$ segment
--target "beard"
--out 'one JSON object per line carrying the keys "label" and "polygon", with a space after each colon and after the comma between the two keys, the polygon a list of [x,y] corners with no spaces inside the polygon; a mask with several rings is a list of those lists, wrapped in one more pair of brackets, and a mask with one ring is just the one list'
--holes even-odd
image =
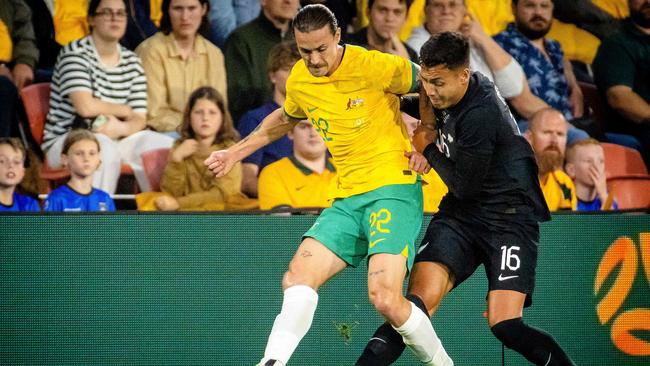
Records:
{"label": "beard", "polygon": [[637,10],[634,10],[630,9],[630,17],[634,23],[640,27],[645,28],[650,28],[650,16],[646,16],[643,12],[644,8],[650,8],[650,5],[647,4]]}
{"label": "beard", "polygon": [[[544,27],[540,29],[533,29],[527,24],[517,20],[516,25],[518,30],[527,38],[532,41],[537,40],[544,37],[550,31],[551,23],[549,20]],[[535,17],[530,20],[529,24],[537,20],[546,20],[540,17]]]}
{"label": "beard", "polygon": [[536,153],[535,155],[537,162],[539,171],[539,175],[545,175],[561,168],[564,161],[564,156],[556,146],[550,146],[540,153]]}

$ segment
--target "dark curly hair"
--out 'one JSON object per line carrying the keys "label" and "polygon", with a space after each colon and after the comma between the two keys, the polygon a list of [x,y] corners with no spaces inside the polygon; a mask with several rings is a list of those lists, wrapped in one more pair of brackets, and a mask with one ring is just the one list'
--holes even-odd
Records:
{"label": "dark curly hair", "polygon": [[459,67],[469,67],[469,42],[463,35],[457,32],[443,32],[432,36],[422,47],[420,53],[420,62],[422,66],[429,68],[434,67],[439,65],[443,65],[450,69],[455,69]]}

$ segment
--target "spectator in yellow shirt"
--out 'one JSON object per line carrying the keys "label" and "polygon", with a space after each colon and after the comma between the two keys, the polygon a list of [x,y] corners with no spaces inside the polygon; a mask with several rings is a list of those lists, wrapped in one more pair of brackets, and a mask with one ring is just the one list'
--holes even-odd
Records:
{"label": "spectator in yellow shirt", "polygon": [[331,202],[328,198],[329,187],[334,181],[336,175],[335,168],[327,155],[327,149],[323,140],[311,123],[305,120],[298,123],[288,134],[289,139],[293,141],[293,155],[279,160],[269,165],[263,169],[259,177],[259,198],[260,208],[265,210],[282,207],[299,208],[322,208],[331,206]]}
{"label": "spectator in yellow shirt", "polygon": [[529,128],[524,135],[533,148],[538,163],[538,175],[544,196],[550,211],[567,210],[576,210],[577,206],[576,190],[570,177],[563,171],[564,159],[567,137],[567,124],[561,112],[548,108],[538,112],[531,118]]}

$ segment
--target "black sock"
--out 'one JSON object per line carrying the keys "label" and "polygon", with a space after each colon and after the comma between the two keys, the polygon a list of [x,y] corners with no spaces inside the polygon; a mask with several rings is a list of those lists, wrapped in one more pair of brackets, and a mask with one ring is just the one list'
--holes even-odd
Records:
{"label": "black sock", "polygon": [[[383,366],[392,364],[398,359],[405,349],[405,345],[401,336],[390,324],[386,322],[379,327],[373,335],[360,356],[355,365],[358,366]],[[405,297],[428,315],[426,307],[421,299],[417,295],[410,294]]]}
{"label": "black sock", "polygon": [[576,366],[551,335],[539,329],[526,325],[521,318],[516,318],[500,322],[493,326],[491,330],[496,337],[507,347],[514,350],[536,365],[561,366]]}

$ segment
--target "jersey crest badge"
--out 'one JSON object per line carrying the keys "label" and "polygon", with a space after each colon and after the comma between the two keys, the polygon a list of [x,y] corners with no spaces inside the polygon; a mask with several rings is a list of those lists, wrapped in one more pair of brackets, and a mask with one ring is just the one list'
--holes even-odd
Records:
{"label": "jersey crest badge", "polygon": [[350,97],[347,103],[347,107],[346,110],[349,110],[358,108],[363,106],[365,102],[364,99],[360,98],[352,99]]}

